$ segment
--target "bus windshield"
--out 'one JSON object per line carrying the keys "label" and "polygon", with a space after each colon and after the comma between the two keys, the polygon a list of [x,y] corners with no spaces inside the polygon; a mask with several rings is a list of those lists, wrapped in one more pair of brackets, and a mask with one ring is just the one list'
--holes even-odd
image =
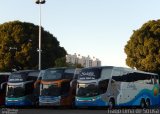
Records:
{"label": "bus windshield", "polygon": [[82,69],[80,73],[78,78],[81,80],[90,80],[99,79],[100,77],[100,75],[101,69],[95,68],[91,68],[93,69]]}
{"label": "bus windshield", "polygon": [[80,84],[78,85],[77,96],[80,97],[91,97],[99,95],[99,90],[97,85],[93,84]]}
{"label": "bus windshield", "polygon": [[52,80],[57,80],[62,79],[62,77],[64,70],[62,69],[47,69],[49,70],[45,70],[45,72],[43,76],[42,75],[42,80],[47,80],[45,81]]}
{"label": "bus windshield", "polygon": [[59,96],[60,94],[60,87],[58,87],[58,85],[42,84],[41,86],[41,90],[40,95],[43,96]]}
{"label": "bus windshield", "polygon": [[17,85],[15,86],[16,85],[12,86],[14,85],[10,86],[10,84],[7,89],[9,89],[7,91],[7,95],[5,96],[12,98],[14,97],[15,98],[24,96],[25,92],[25,87],[21,86],[22,85],[18,86]]}

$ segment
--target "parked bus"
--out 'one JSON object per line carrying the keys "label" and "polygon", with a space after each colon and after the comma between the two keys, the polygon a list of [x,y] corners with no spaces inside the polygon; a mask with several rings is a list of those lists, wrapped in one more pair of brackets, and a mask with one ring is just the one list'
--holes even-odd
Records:
{"label": "parked bus", "polygon": [[157,74],[140,71],[135,70],[127,68],[110,66],[105,66],[103,67],[94,67],[86,68],[82,69],[79,75],[77,82],[76,102],[76,106],[105,106],[103,107],[110,106],[108,107],[112,108],[115,106],[140,106],[144,108],[145,107],[158,106],[160,102],[158,102],[160,98],[159,91],[159,85],[160,80],[158,75]]}
{"label": "parked bus", "polygon": [[6,95],[6,99],[5,104],[7,106],[27,106],[36,105],[38,99],[34,93],[35,93],[34,90],[34,83],[37,79],[39,72],[38,70],[23,70],[21,71],[13,72],[9,77],[7,85]]}
{"label": "parked bus", "polygon": [[75,68],[69,68],[63,67],[61,68],[52,68],[46,69],[44,75],[42,77],[40,88],[39,105],[42,106],[72,106],[72,103],[74,103],[76,91],[76,86],[70,86],[72,85],[71,82],[74,78],[74,75],[77,69]]}
{"label": "parked bus", "polygon": [[46,70],[41,70],[39,73],[38,77],[34,84],[34,88],[39,88],[41,80],[42,80],[42,76],[44,75],[45,71]]}
{"label": "parked bus", "polygon": [[12,73],[8,72],[0,72],[0,106],[5,104],[5,99],[6,87],[9,75]]}
{"label": "parked bus", "polygon": [[35,80],[34,86],[36,98],[38,98],[37,102],[38,100],[37,105],[38,107],[39,102],[40,88],[41,81],[42,79],[43,74],[44,76],[45,70],[41,70],[36,81]]}

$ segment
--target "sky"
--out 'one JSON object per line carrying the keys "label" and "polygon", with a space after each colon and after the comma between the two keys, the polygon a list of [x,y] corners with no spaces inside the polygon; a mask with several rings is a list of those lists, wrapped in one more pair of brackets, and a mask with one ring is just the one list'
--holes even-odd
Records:
{"label": "sky", "polygon": [[[41,5],[41,19],[42,27],[47,31],[54,35],[60,43],[60,46],[64,47],[69,55],[75,53],[80,55],[85,56],[95,57],[101,60],[103,66],[109,66],[107,65],[116,66],[120,66],[127,67],[125,60],[126,59],[126,55],[124,51],[124,48],[133,33],[133,30],[139,29],[142,25],[150,20],[156,20],[160,18],[160,0],[46,0],[45,4]],[[39,5],[35,4],[35,0],[1,0],[0,7],[0,25],[6,22],[18,20],[24,22],[29,22],[39,26]]]}

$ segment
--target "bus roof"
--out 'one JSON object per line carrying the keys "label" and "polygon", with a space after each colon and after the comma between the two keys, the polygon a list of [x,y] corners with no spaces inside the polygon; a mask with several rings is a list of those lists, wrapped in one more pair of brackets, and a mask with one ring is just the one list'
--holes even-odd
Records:
{"label": "bus roof", "polygon": [[10,75],[12,73],[10,72],[0,72],[0,75]]}
{"label": "bus roof", "polygon": [[71,68],[75,69],[75,67],[57,67],[53,68],[49,68],[45,70],[52,69],[50,70],[57,69],[71,69]]}
{"label": "bus roof", "polygon": [[38,77],[38,75],[40,71],[38,70],[19,70],[21,71],[12,72],[12,74],[17,74],[24,73],[29,74],[25,76],[29,76]]}
{"label": "bus roof", "polygon": [[103,68],[108,68],[115,69],[124,70],[128,72],[128,73],[130,72],[134,73],[133,72],[137,73],[135,72],[140,73],[141,73],[153,75],[159,75],[155,73],[148,72],[137,70],[130,68],[121,67],[113,66],[97,66],[95,67],[91,67],[81,68],[83,69],[87,69],[98,68],[102,69]]}

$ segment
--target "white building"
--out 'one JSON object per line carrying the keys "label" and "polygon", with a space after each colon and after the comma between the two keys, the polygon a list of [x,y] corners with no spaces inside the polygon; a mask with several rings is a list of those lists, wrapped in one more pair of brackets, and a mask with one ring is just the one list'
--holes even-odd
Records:
{"label": "white building", "polygon": [[89,55],[87,57],[83,56],[80,56],[80,54],[77,55],[76,53],[73,55],[70,54],[66,55],[66,61],[67,63],[76,64],[80,64],[84,67],[90,67],[97,66],[101,66],[101,61],[97,58],[93,57],[92,59]]}

